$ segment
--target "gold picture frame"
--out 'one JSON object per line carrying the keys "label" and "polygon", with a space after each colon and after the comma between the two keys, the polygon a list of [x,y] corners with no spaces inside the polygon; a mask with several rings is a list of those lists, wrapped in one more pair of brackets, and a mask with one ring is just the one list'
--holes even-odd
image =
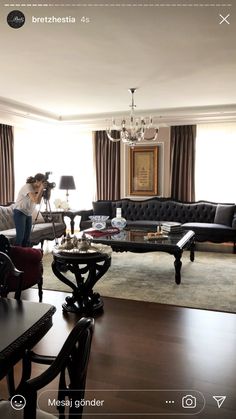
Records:
{"label": "gold picture frame", "polygon": [[130,148],[130,174],[129,191],[130,195],[135,195],[140,196],[144,195],[149,196],[153,196],[158,194],[158,146],[142,147],[138,147]]}

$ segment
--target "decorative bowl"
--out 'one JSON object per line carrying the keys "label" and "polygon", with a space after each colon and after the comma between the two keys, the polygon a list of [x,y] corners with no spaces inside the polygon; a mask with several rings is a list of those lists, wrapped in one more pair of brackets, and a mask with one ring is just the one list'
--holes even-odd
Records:
{"label": "decorative bowl", "polygon": [[106,222],[109,218],[109,216],[101,215],[92,215],[94,216],[89,216],[89,217],[92,222],[92,227],[97,230],[101,230],[106,228]]}

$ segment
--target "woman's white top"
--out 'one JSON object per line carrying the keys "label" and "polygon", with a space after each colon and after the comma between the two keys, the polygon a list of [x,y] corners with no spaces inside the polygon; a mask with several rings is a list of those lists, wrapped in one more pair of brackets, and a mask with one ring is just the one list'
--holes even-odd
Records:
{"label": "woman's white top", "polygon": [[27,183],[21,188],[19,192],[15,203],[14,206],[15,209],[19,210],[28,216],[32,215],[33,212],[36,206],[36,203],[32,202],[28,194],[31,192],[31,193],[35,193],[35,191],[32,185],[33,184]]}

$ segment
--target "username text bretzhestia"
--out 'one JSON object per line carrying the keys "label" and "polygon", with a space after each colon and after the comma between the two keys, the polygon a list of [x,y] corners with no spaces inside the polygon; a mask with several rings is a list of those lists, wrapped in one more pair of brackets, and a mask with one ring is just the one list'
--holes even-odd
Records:
{"label": "username text bretzhestia", "polygon": [[71,16],[69,16],[57,17],[53,15],[54,16],[48,16],[40,17],[32,16],[32,23],[43,23],[52,24],[57,23],[61,24],[65,23],[69,23],[71,24],[76,23],[76,18]]}

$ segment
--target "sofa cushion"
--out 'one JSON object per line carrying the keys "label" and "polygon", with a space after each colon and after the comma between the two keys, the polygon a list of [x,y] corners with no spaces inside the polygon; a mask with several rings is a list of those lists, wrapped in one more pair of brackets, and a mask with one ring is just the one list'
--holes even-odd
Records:
{"label": "sofa cushion", "polygon": [[232,227],[232,223],[235,207],[234,205],[226,205],[218,204],[217,207],[215,215],[214,222],[216,224],[221,224]]}
{"label": "sofa cushion", "polygon": [[160,225],[160,221],[142,220],[127,220],[127,227],[138,227],[142,228],[149,229],[149,228],[153,230],[154,228],[154,230]]}
{"label": "sofa cushion", "polygon": [[[52,223],[45,223],[47,222],[39,224],[35,224],[33,228],[32,227],[31,238],[31,244],[38,244],[40,241],[45,240],[53,240],[55,236],[54,235],[54,231]],[[54,223],[56,237],[59,237],[63,235],[65,231],[65,227],[63,223]]]}
{"label": "sofa cushion", "polygon": [[182,224],[183,231],[184,230],[191,230],[195,232],[195,239],[198,241],[211,241],[215,242],[234,241],[235,239],[235,234],[234,230],[230,227],[222,224],[208,223],[198,223],[190,222],[192,223],[188,223]]}
{"label": "sofa cushion", "polygon": [[110,217],[111,215],[111,201],[101,201],[103,200],[99,201],[93,202],[93,209],[94,215],[106,215]]}
{"label": "sofa cushion", "polygon": [[205,230],[220,231],[218,230],[225,231],[231,231],[232,229],[228,226],[222,224],[210,223],[188,222],[190,223],[186,223],[182,224],[183,230],[184,228],[196,230],[197,229],[201,230]]}
{"label": "sofa cushion", "polygon": [[14,204],[7,206],[0,206],[0,231],[10,229],[14,227],[13,212]]}

